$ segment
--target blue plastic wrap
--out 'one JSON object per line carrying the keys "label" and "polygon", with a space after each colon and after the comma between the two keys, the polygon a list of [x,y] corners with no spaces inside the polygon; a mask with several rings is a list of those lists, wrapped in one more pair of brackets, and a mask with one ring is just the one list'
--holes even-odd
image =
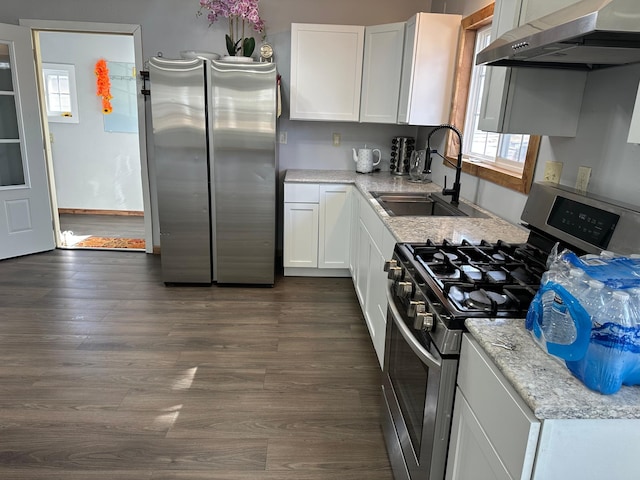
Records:
{"label": "blue plastic wrap", "polygon": [[[640,259],[610,255],[587,255],[580,257],[566,250],[560,254],[553,252],[548,263],[549,272],[543,278],[543,283],[528,310],[525,325],[537,343],[550,354],[565,361],[567,368],[588,387],[604,394],[616,393],[623,385],[640,385],[640,312],[638,308],[638,290],[632,289],[640,287]],[[604,283],[599,285],[599,290],[591,290],[583,284],[575,285],[577,276],[568,274],[572,268],[583,269],[592,286],[595,280]],[[588,296],[603,295],[599,306]],[[585,305],[590,304],[588,312],[576,297],[582,298]],[[559,325],[568,331],[558,333],[557,329]]]}

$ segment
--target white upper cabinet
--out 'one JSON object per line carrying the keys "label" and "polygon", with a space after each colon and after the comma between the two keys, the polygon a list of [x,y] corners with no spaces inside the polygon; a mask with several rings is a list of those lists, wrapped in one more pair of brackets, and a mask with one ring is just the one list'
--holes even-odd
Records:
{"label": "white upper cabinet", "polygon": [[405,36],[398,117],[398,123],[414,125],[436,125],[448,122],[449,116],[456,61],[457,48],[461,19],[459,15],[427,13],[418,13],[407,21]]}
{"label": "white upper cabinet", "polygon": [[291,49],[290,118],[294,120],[346,121],[390,124],[435,125],[448,122],[461,17],[457,15],[418,13],[407,22],[365,27],[355,26],[307,24],[292,24]]}
{"label": "white upper cabinet", "polygon": [[[479,128],[483,130],[504,133],[520,133],[559,136],[576,136],[578,122],[587,75],[587,71],[564,70],[526,67],[522,68],[487,67],[479,123]],[[492,28],[492,40],[512,29],[577,2],[579,0],[496,0]]]}
{"label": "white upper cabinet", "polygon": [[360,112],[360,98],[364,42],[364,26],[302,24],[292,23],[290,110],[290,118],[300,120],[345,121],[358,121]]}
{"label": "white upper cabinet", "polygon": [[405,26],[405,22],[400,22],[385,25],[369,26],[365,28],[365,36],[363,69],[360,114],[360,122],[394,124],[397,118],[400,84]]}

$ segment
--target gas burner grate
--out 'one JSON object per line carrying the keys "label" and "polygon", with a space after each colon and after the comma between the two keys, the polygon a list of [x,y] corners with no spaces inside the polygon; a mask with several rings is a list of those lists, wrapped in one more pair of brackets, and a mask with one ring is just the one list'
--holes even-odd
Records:
{"label": "gas burner grate", "polygon": [[478,244],[472,244],[466,240],[459,243],[447,241],[437,244],[431,241],[421,244],[403,244],[410,256],[405,257],[419,267],[418,272],[442,305],[443,310],[453,319],[483,316],[524,316],[539,286],[541,275],[545,272],[546,255],[537,248],[526,244],[511,244],[502,241],[492,242],[483,241]]}

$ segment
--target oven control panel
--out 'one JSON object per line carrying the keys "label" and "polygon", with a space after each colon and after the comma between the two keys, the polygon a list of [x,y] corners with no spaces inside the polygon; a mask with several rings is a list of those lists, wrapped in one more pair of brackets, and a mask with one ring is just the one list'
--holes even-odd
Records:
{"label": "oven control panel", "polygon": [[521,218],[523,222],[533,230],[539,231],[587,253],[599,254],[603,249],[626,255],[640,252],[640,237],[637,233],[640,223],[640,206],[629,205],[599,196],[578,191],[568,187],[547,183],[534,183],[529,193]]}

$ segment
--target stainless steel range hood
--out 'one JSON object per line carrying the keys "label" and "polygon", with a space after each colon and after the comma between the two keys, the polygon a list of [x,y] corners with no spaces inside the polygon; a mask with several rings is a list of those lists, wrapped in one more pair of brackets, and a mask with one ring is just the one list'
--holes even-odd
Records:
{"label": "stainless steel range hood", "polygon": [[584,69],[594,69],[640,62],[640,0],[583,0],[570,6],[511,30],[494,41],[477,55],[476,64],[483,64],[495,66],[512,66]]}

